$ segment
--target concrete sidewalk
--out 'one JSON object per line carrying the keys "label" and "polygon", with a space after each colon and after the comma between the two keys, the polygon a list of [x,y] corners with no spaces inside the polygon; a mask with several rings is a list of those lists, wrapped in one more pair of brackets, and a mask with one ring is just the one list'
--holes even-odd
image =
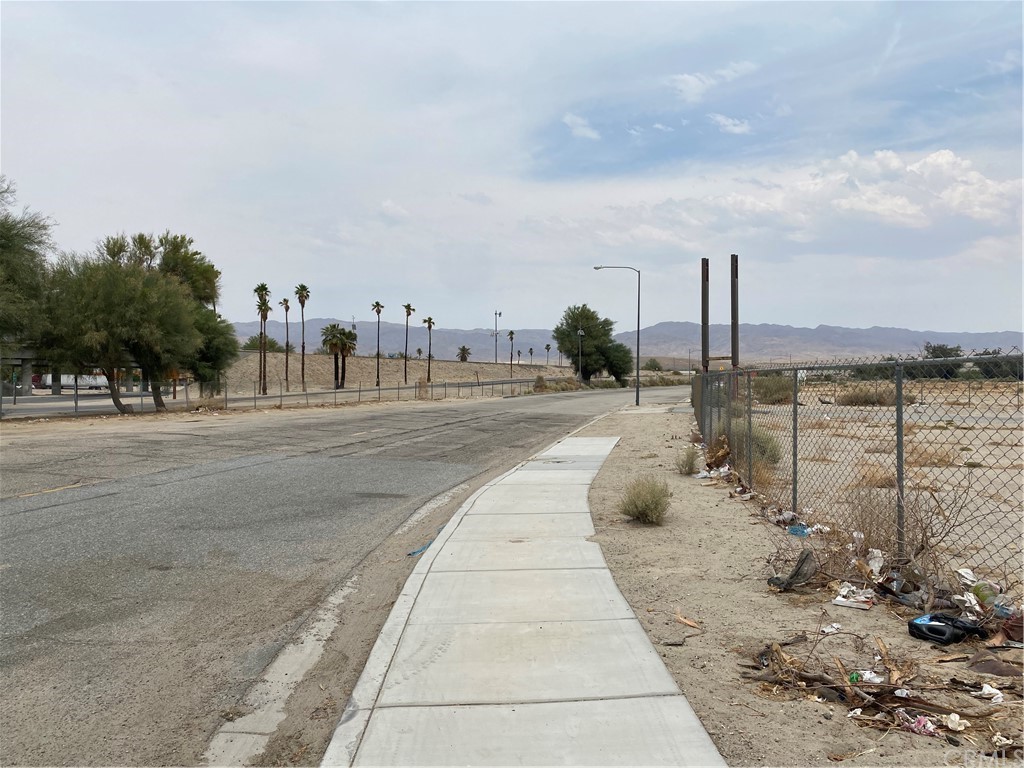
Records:
{"label": "concrete sidewalk", "polygon": [[585,539],[594,533],[587,501],[589,486],[618,438],[568,438],[485,486],[463,505],[420,559],[386,622],[324,756],[323,766],[519,765],[619,765],[716,766],[725,764],[613,581],[598,545]]}

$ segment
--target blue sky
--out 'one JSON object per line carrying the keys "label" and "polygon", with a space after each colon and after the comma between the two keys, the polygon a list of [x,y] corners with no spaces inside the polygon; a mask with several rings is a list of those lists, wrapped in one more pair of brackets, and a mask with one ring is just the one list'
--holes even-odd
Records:
{"label": "blue sky", "polygon": [[1022,5],[1016,2],[812,3],[26,3],[5,1],[0,8],[0,147],[3,171],[17,184],[19,202],[53,217],[60,248],[83,252],[108,233],[143,231],[187,232],[223,273],[222,313],[234,321],[254,318],[252,286],[267,281],[276,303],[302,281],[312,289],[307,316],[367,319],[375,299],[386,305],[382,319],[404,323],[404,302],[445,328],[491,327],[497,309],[503,328],[553,327],[568,304],[587,303],[624,331],[635,328],[635,278],[625,271],[592,271],[598,263],[634,266],[643,272],[643,327],[662,321],[699,321],[699,258],[712,259],[713,322],[728,321],[728,255],[740,253],[743,322],[964,331],[1022,329]]}

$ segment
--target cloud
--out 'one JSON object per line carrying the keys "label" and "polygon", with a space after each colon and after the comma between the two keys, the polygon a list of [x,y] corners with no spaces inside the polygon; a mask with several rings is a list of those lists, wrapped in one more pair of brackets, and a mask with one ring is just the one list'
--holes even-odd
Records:
{"label": "cloud", "polygon": [[757,65],[749,61],[731,62],[724,68],[715,71],[715,75],[721,80],[727,82],[734,80],[742,76],[752,73],[758,69]]}
{"label": "cloud", "polygon": [[988,71],[993,74],[1004,74],[1016,71],[1020,69],[1022,64],[1021,54],[1019,50],[1010,49],[1006,51],[1002,59],[998,61],[987,60],[987,67]]}
{"label": "cloud", "polygon": [[636,126],[627,126],[626,131],[630,135],[635,137],[640,136],[643,132],[643,128]]}
{"label": "cloud", "polygon": [[595,129],[591,127],[588,120],[572,113],[566,113],[563,118],[563,123],[568,126],[573,136],[593,140],[600,140],[601,136]]}
{"label": "cloud", "polygon": [[493,204],[493,199],[484,193],[480,192],[474,193],[460,193],[456,196],[461,199],[475,204],[488,206]]}
{"label": "cloud", "polygon": [[865,213],[891,223],[912,227],[925,227],[930,223],[921,206],[912,202],[904,196],[887,193],[877,188],[867,188],[860,194],[832,201],[832,206],[839,210]]}
{"label": "cloud", "polygon": [[668,81],[685,103],[699,103],[707,91],[716,84],[715,80],[708,76],[700,74],[683,74],[670,77]]}
{"label": "cloud", "polygon": [[390,199],[385,199],[380,206],[380,214],[383,219],[390,223],[399,223],[409,218],[409,214],[407,210]]}
{"label": "cloud", "polygon": [[758,65],[748,61],[733,62],[711,74],[699,73],[690,73],[670,76],[668,80],[669,84],[686,103],[699,103],[712,88],[724,82],[730,82],[758,70]]}
{"label": "cloud", "polygon": [[707,115],[710,122],[716,125],[721,132],[732,134],[748,134],[752,132],[748,121],[744,120],[736,119],[717,113],[711,113]]}
{"label": "cloud", "polygon": [[661,123],[655,123],[651,126],[652,129],[664,132],[673,132],[674,129]]}

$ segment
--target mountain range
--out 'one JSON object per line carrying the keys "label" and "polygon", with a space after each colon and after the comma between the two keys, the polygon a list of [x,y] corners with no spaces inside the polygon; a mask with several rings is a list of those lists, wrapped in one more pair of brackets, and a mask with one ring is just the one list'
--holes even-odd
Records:
{"label": "mountain range", "polygon": [[[999,348],[1006,352],[1024,347],[1024,333],[1012,331],[982,333],[918,331],[900,328],[874,327],[862,329],[823,325],[812,328],[767,324],[740,324],[741,359],[744,363],[765,362],[827,360],[838,358],[842,360],[891,355],[905,356],[919,354],[926,342],[962,347],[964,353]],[[664,322],[641,329],[641,360],[657,356],[666,367],[681,368],[687,364],[698,365],[700,355],[700,324],[691,322]],[[470,347],[472,360],[484,362],[489,360],[508,361],[510,350],[507,329],[499,329],[496,354],[493,330],[476,328],[468,330],[448,329],[435,326],[432,332],[432,349],[435,359],[454,359],[460,346]],[[307,353],[320,347],[320,329],[331,323],[355,328],[358,335],[357,355],[372,355],[376,347],[377,319],[354,322],[328,318],[306,318]],[[558,353],[549,329],[515,329],[514,351],[521,351],[523,363],[529,360],[529,348],[534,350],[533,362],[558,361]],[[397,355],[405,349],[405,324],[380,321],[380,347],[383,354]],[[709,328],[711,356],[729,355],[730,326],[713,323]],[[409,355],[427,355],[428,333],[422,323],[409,323]],[[242,341],[259,333],[259,321],[234,322],[236,333]],[[268,320],[267,334],[283,344],[285,340],[285,325],[282,321]],[[630,331],[613,335],[615,339],[635,350],[636,332]],[[290,341],[297,350],[300,345],[300,323],[290,321]],[[545,344],[551,344],[550,353],[545,350]]]}

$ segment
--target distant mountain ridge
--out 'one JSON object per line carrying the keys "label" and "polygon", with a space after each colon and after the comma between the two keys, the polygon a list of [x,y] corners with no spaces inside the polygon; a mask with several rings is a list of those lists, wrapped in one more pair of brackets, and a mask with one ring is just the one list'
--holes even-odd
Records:
{"label": "distant mountain ridge", "polygon": [[[1024,333],[1016,331],[978,333],[925,331],[883,327],[861,329],[822,325],[812,328],[767,324],[740,324],[741,361],[749,362],[778,362],[783,358],[801,361],[919,354],[926,342],[962,347],[965,353],[997,348],[1007,351],[1024,347]],[[700,356],[700,324],[691,322],[664,322],[641,329],[641,357],[675,358],[672,367],[682,367],[684,360],[697,361]],[[435,326],[432,333],[432,350],[436,359],[454,359],[460,346],[470,347],[472,360],[484,362],[495,358],[495,341],[492,329],[448,329]],[[528,349],[534,348],[534,362],[546,362],[545,344],[551,344],[550,360],[557,363],[558,354],[550,329],[516,329],[512,352],[521,351],[523,362],[529,362]],[[405,324],[380,321],[380,344],[382,353],[394,355],[403,351],[405,342]],[[377,321],[373,319],[354,322],[358,336],[357,355],[372,355],[376,348]],[[320,329],[333,322],[349,328],[354,323],[333,318],[306,318],[307,353],[320,347]],[[711,356],[729,355],[730,326],[713,323],[709,328]],[[428,331],[414,316],[409,326],[409,354],[414,357],[418,348],[427,355]],[[234,322],[236,333],[242,341],[259,333],[259,321]],[[498,328],[497,357],[499,362],[509,360],[510,347],[506,329]],[[283,321],[268,320],[268,335],[284,344],[285,328]],[[290,319],[290,340],[298,351],[300,344],[300,322]],[[614,338],[635,350],[635,330],[615,334]]]}

